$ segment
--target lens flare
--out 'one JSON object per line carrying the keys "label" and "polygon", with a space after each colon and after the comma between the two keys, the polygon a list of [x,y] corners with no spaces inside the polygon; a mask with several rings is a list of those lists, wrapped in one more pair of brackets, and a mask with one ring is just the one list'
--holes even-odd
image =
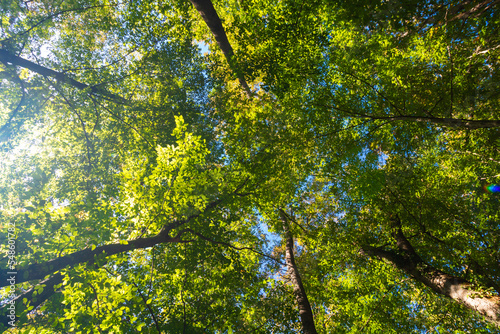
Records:
{"label": "lens flare", "polygon": [[486,185],[483,187],[486,192],[493,193],[499,193],[500,191],[500,185],[492,184],[488,185]]}

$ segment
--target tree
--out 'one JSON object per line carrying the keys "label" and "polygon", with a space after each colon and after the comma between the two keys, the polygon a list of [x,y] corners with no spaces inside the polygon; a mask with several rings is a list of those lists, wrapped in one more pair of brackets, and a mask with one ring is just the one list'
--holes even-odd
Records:
{"label": "tree", "polygon": [[283,222],[286,239],[286,261],[295,296],[299,307],[299,312],[301,319],[303,332],[308,334],[311,333],[317,333],[311,308],[306,292],[302,283],[302,280],[294,258],[294,252],[293,248],[294,241],[288,225],[288,218],[285,212],[280,208],[280,215]]}
{"label": "tree", "polygon": [[220,19],[211,1],[200,0],[191,0],[191,2],[203,19],[209,28],[215,39],[219,47],[223,53],[229,64],[236,73],[240,84],[250,99],[252,93],[242,73],[238,70],[234,64],[235,60],[233,59],[234,53],[231,45],[228,40]]}
{"label": "tree", "polygon": [[[236,15],[225,21],[246,22],[242,36],[248,36],[248,42],[243,37],[238,40],[243,49],[249,50],[248,45],[253,46],[247,57],[264,79],[263,87],[278,98],[281,106],[264,115],[267,122],[274,122],[282,127],[294,128],[299,137],[295,139],[304,145],[313,139],[324,164],[322,171],[334,178],[334,184],[340,178],[352,179],[353,183],[342,182],[336,195],[349,203],[354,202],[353,210],[360,210],[367,197],[374,198],[380,189],[373,177],[381,178],[380,161],[396,155],[409,157],[421,154],[421,147],[428,149],[429,142],[462,155],[469,154],[483,158],[476,162],[475,177],[484,180],[495,174],[497,167],[484,161],[493,158],[497,130],[476,131],[482,127],[495,127],[496,120],[471,122],[459,117],[467,108],[473,116],[495,117],[498,100],[493,83],[496,73],[487,71],[470,72],[476,60],[487,66],[495,62],[494,56],[477,59],[471,56],[474,43],[485,36],[478,32],[491,22],[497,20],[496,3],[460,6],[435,4],[430,9],[436,17],[448,10],[455,14],[464,11],[441,27],[435,27],[401,42],[400,36],[386,33],[385,28],[371,27],[366,33],[358,26],[345,22],[339,26],[339,17],[325,15],[330,11],[317,4],[302,6],[290,2],[266,9],[263,3],[243,6],[246,14]],[[486,273],[482,285],[487,287],[498,280],[495,271]],[[362,194],[353,199],[344,196],[348,189],[360,188]],[[316,71],[293,63],[296,58],[303,64],[316,64],[322,71]],[[474,24],[468,25],[456,22],[467,18],[474,12]],[[468,174],[468,187],[480,187],[473,178]],[[475,79],[462,81],[464,73],[479,75]],[[440,127],[410,123],[415,121],[433,122]],[[476,132],[449,130],[445,127],[470,129]],[[470,93],[479,89],[483,95],[471,98]],[[257,17],[263,12],[268,13],[263,23]],[[348,168],[353,175],[336,174]],[[435,165],[447,166],[451,162],[442,160]],[[461,196],[470,196],[470,189],[465,189]],[[465,166],[466,158],[453,166]],[[480,35],[473,42],[470,36],[476,33]],[[434,80],[448,75],[448,81]],[[359,186],[360,183],[376,183],[371,186]],[[482,218],[471,219],[491,219],[476,211]],[[293,134],[289,132],[286,140],[290,142]],[[456,117],[439,117],[435,115],[451,115]],[[489,143],[480,148],[478,142]],[[360,224],[356,219],[349,224]],[[464,146],[475,147],[465,151]],[[429,14],[418,13],[421,18]],[[407,121],[396,125],[395,121]],[[320,22],[308,24],[315,19]],[[345,131],[354,128],[359,131]],[[398,13],[396,20],[402,19]],[[487,172],[481,168],[492,169]],[[475,191],[473,196],[481,195]],[[249,42],[256,39],[260,42]]]}
{"label": "tree", "polygon": [[498,302],[498,296],[496,296],[479,291],[473,291],[472,284],[459,277],[456,277],[443,272],[424,262],[415,251],[410,243],[403,233],[400,220],[396,217],[395,237],[397,244],[403,255],[368,246],[363,246],[362,251],[372,256],[376,256],[387,260],[398,268],[406,272],[412,277],[426,285],[438,293],[444,295],[485,316],[488,321],[497,324],[500,312]]}
{"label": "tree", "polygon": [[[43,0],[1,4],[1,88],[0,125],[2,154],[0,180],[3,264],[2,324],[9,328],[9,306],[15,304],[17,328],[9,331],[62,332],[164,332],[171,333],[224,332],[435,332],[494,332],[498,323],[499,270],[498,198],[482,189],[498,179],[498,2],[345,2],[339,1],[219,2],[67,1],[59,4]],[[199,43],[209,45],[210,53],[201,55]],[[447,321],[447,312],[463,321]],[[294,214],[288,217],[281,208],[290,208]]]}

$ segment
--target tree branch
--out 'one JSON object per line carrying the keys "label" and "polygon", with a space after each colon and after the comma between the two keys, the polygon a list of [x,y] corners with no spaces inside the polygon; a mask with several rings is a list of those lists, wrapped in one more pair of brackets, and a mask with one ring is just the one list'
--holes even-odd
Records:
{"label": "tree branch", "polygon": [[[282,265],[284,265],[285,264],[273,257],[265,254],[254,249],[250,247],[238,247],[222,241],[218,241],[205,236],[189,228],[178,231],[181,235],[187,232],[195,235],[204,240],[214,244],[218,244],[223,245],[236,250],[249,250],[264,257],[268,258]],[[194,240],[190,240],[188,241],[193,241]]]}
{"label": "tree branch", "polygon": [[[169,233],[170,231],[183,225],[198,217],[203,213],[216,207],[223,200],[219,199],[208,204],[204,210],[189,216],[185,219],[164,225],[160,232],[156,235],[152,237],[130,240],[123,244],[110,244],[97,247],[93,250],[89,248],[66,255],[40,264],[36,263],[21,269],[17,270],[16,279],[16,284],[37,279],[41,279],[50,274],[69,266],[73,266],[83,263],[90,263],[95,261],[96,257],[101,256],[107,257],[113,255],[118,254],[137,249],[152,247],[158,244],[167,243],[178,243],[183,242],[180,237],[182,233],[178,233],[175,237],[170,237]],[[6,280],[11,276],[6,269],[0,272],[0,288],[11,284]]]}
{"label": "tree branch", "polygon": [[[69,12],[76,12],[90,10],[88,9],[101,8],[108,7],[114,5],[96,5],[92,6],[79,8],[73,8],[65,10],[62,10],[58,12],[52,14],[42,19],[32,26],[22,32],[15,34],[14,36],[22,36],[29,33],[32,30],[41,25],[45,22],[52,19],[53,18]],[[14,37],[12,36],[4,40],[12,39],[10,38]]]}
{"label": "tree branch", "polygon": [[[42,304],[48,299],[58,292],[57,292],[55,287],[63,282],[63,274],[58,273],[40,282],[30,289],[24,292],[12,300],[16,306],[16,313],[19,313],[20,309],[20,305],[22,305],[24,299],[27,299],[29,302],[29,306],[33,306],[33,310]],[[8,324],[9,318],[7,318],[8,308],[7,310],[9,304],[5,304],[0,310],[0,324],[7,328],[11,326]],[[35,291],[39,291],[38,287],[43,287],[43,291],[35,296],[33,296]]]}
{"label": "tree branch", "polygon": [[453,118],[443,118],[427,116],[415,116],[411,115],[391,116],[377,116],[373,115],[356,113],[330,105],[329,107],[344,113],[351,117],[363,119],[397,121],[429,122],[447,127],[454,128],[479,129],[484,128],[493,128],[500,127],[500,120],[476,120]]}
{"label": "tree branch", "polygon": [[487,321],[500,327],[500,298],[498,295],[494,296],[486,296],[483,292],[472,289],[472,284],[461,277],[454,276],[446,273],[430,265],[422,260],[409,241],[403,234],[399,218],[396,218],[391,221],[394,228],[393,235],[397,243],[399,253],[392,250],[385,250],[381,248],[368,245],[362,246],[361,253],[370,256],[386,260],[418,281],[427,286],[437,293],[445,296],[463,305],[467,308],[484,316]]}

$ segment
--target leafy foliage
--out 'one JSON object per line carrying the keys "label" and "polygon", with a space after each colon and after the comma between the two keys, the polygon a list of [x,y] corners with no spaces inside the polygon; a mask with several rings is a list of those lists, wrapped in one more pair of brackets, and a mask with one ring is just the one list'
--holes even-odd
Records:
{"label": "leafy foliage", "polygon": [[[0,5],[0,207],[2,283],[2,326],[11,333],[117,332],[122,333],[297,333],[301,326],[285,261],[285,231],[278,212],[285,212],[297,247],[296,261],[312,308],[318,333],[494,333],[500,321],[499,194],[486,191],[486,185],[499,183],[499,1],[308,1],[215,1],[214,5],[234,53],[228,63],[212,32],[189,1],[3,1]],[[472,299],[489,302],[496,317],[460,304],[469,305],[433,283],[432,276],[453,277],[454,287],[471,291]],[[17,328],[8,325],[7,308],[13,296],[8,277],[13,268],[19,271],[14,288]],[[15,239],[15,265],[9,272],[9,244]],[[251,96],[242,91],[242,78],[247,80]]]}

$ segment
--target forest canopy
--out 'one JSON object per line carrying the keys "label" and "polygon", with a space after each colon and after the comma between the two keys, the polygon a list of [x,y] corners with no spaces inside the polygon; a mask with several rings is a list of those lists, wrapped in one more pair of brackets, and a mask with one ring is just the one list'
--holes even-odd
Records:
{"label": "forest canopy", "polygon": [[0,2],[0,288],[0,332],[18,333],[496,333],[500,324],[500,4],[499,0],[442,1],[216,0],[164,1],[122,0],[14,0]]}

